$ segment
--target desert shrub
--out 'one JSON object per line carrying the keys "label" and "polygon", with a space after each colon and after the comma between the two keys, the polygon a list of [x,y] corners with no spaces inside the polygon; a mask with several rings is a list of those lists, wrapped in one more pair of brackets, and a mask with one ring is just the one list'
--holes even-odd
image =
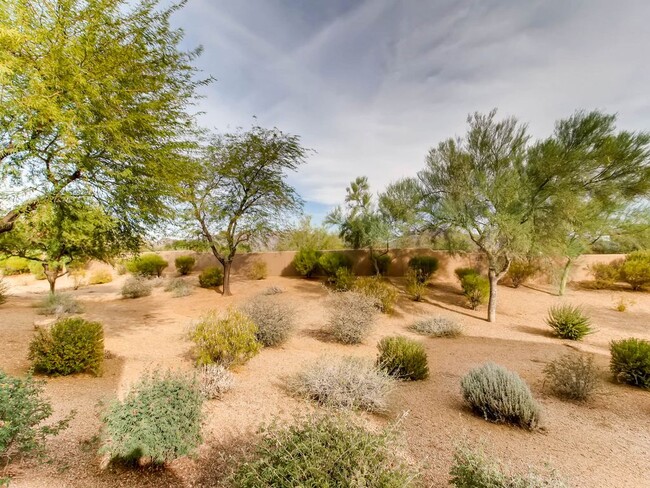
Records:
{"label": "desert shrub", "polygon": [[22,274],[26,274],[30,272],[29,261],[25,258],[13,256],[6,259],[3,263],[2,267],[4,276],[8,276]]}
{"label": "desert shrub", "polygon": [[66,375],[84,372],[92,373],[97,376],[101,373],[104,356],[104,334],[102,325],[97,322],[90,322],[78,317],[73,317],[59,320],[50,327],[39,327],[29,346],[29,357],[36,371],[54,375]]}
{"label": "desert shrub", "polygon": [[279,294],[284,293],[283,289],[277,286],[271,286],[262,291],[261,294],[264,295],[270,296],[271,295],[275,295]]}
{"label": "desert shrub", "polygon": [[517,288],[533,277],[539,270],[538,266],[534,263],[528,260],[515,260],[510,265],[506,276],[510,281],[513,287]]}
{"label": "desert shrub", "polygon": [[222,397],[224,393],[232,389],[235,381],[234,376],[231,372],[222,365],[212,364],[206,364],[201,367],[199,375],[200,389],[202,395],[207,399],[218,399]]}
{"label": "desert shrub", "polygon": [[50,293],[39,303],[40,313],[44,315],[53,315],[60,316],[58,315],[81,313],[82,311],[82,307],[72,295],[64,293]]}
{"label": "desert shrub", "polygon": [[650,341],[636,338],[629,338],[610,342],[610,351],[611,355],[610,366],[610,370],[617,380],[631,385],[643,388],[650,389]]}
{"label": "desert shrub", "polygon": [[236,310],[228,310],[225,315],[220,316],[214,311],[210,311],[199,320],[190,333],[190,337],[196,346],[197,363],[200,365],[217,363],[229,368],[232,365],[243,364],[258,353],[261,347],[260,343],[256,339],[257,327],[249,317],[240,311]]}
{"label": "desert shrub", "polygon": [[609,263],[595,263],[590,266],[589,269],[594,278],[595,282],[594,284],[596,288],[609,288],[621,279],[621,267],[624,261],[620,260],[617,260]]}
{"label": "desert shrub", "polygon": [[470,275],[480,275],[480,273],[476,268],[466,267],[460,267],[462,268],[457,268],[453,271],[458,279],[458,280],[462,282],[463,278]]}
{"label": "desert shrub", "polygon": [[590,325],[590,321],[580,307],[568,305],[558,305],[550,308],[548,316],[546,320],[548,324],[560,338],[574,340],[580,340],[585,336],[593,332]]}
{"label": "desert shrub", "polygon": [[400,336],[394,337],[385,337],[378,344],[379,354],[377,360],[378,367],[389,375],[399,379],[408,380],[422,380],[427,378],[429,374],[427,359],[427,355],[423,345],[416,341]]}
{"label": "desert shrub", "polygon": [[29,269],[30,273],[34,276],[36,280],[45,280],[46,278],[45,270],[42,263],[37,261],[29,261]]}
{"label": "desert shrub", "polygon": [[409,269],[406,274],[406,291],[413,301],[420,301],[424,298],[424,294],[426,290],[426,283],[424,283],[420,280],[417,270]]}
{"label": "desert shrub", "polygon": [[0,277],[0,305],[5,304],[8,298],[8,292],[9,288],[7,284],[3,279],[4,278]]}
{"label": "desert shrub", "polygon": [[176,257],[175,262],[175,267],[179,274],[184,276],[190,274],[192,270],[195,265],[196,261],[194,257],[189,255],[184,255]]}
{"label": "desert shrub", "polygon": [[592,357],[579,354],[567,354],[549,363],[544,369],[544,374],[550,390],[559,397],[571,400],[583,401],[588,399],[593,393],[597,386],[598,380],[597,368],[594,365]]}
{"label": "desert shrub", "polygon": [[369,334],[374,324],[377,313],[377,300],[362,294],[354,292],[335,293],[330,297],[328,310],[329,318],[328,322],[330,331],[334,337],[342,343],[351,344],[356,344],[362,342],[365,337]]}
{"label": "desert shrub", "polygon": [[374,276],[372,277],[361,277],[356,280],[352,288],[355,291],[376,299],[379,309],[384,313],[391,313],[397,298],[397,293],[394,287],[379,277]]}
{"label": "desert shrub", "polygon": [[414,486],[415,476],[395,454],[394,433],[390,429],[377,433],[372,433],[340,416],[313,417],[285,428],[274,425],[261,429],[262,439],[256,448],[254,458],[240,466],[233,477],[233,486],[237,488],[280,487],[364,487],[382,488]]}
{"label": "desert shrub", "polygon": [[199,283],[201,287],[206,288],[215,288],[223,285],[223,270],[221,266],[211,266],[206,268],[200,273],[199,278]]}
{"label": "desert shrub", "polygon": [[551,471],[547,476],[531,470],[524,474],[510,474],[506,468],[499,462],[487,458],[482,450],[474,449],[464,446],[457,449],[454,454],[454,462],[450,471],[450,484],[456,488],[567,488],[567,484]]}
{"label": "desert shrub", "polygon": [[84,266],[70,266],[68,275],[71,279],[73,283],[73,289],[76,290],[80,288],[81,286],[85,284],[86,270]]}
{"label": "desert shrub", "polygon": [[461,280],[461,285],[464,295],[467,299],[469,307],[474,310],[486,302],[489,296],[489,282],[487,278],[477,274],[470,273],[463,276]]}
{"label": "desert shrub", "polygon": [[244,305],[241,309],[252,321],[257,328],[256,335],[257,340],[265,346],[275,346],[286,342],[296,326],[295,319],[296,313],[294,308],[272,297],[262,295],[256,297],[252,300]]}
{"label": "desert shrub", "polygon": [[133,274],[148,277],[160,277],[163,271],[168,265],[167,261],[157,254],[146,254],[136,257],[126,263],[127,270]]}
{"label": "desert shrub", "polygon": [[16,454],[28,455],[41,453],[45,448],[45,441],[48,436],[56,435],[67,426],[73,414],[52,425],[44,425],[44,422],[53,414],[52,404],[43,397],[44,383],[35,381],[30,373],[23,379],[10,376],[0,369],[0,460],[8,461]]}
{"label": "desert shrub", "polygon": [[191,295],[193,291],[193,287],[188,283],[184,280],[180,278],[174,278],[169,281],[165,286],[165,291],[171,292],[172,296],[176,298],[183,297]]}
{"label": "desert shrub", "polygon": [[332,277],[336,276],[337,272],[340,268],[346,268],[350,270],[352,269],[352,261],[350,257],[345,254],[336,252],[326,252],[321,255],[319,259],[319,265],[327,277]]}
{"label": "desert shrub", "polygon": [[644,251],[636,251],[627,255],[624,261],[621,265],[620,274],[621,280],[631,285],[634,290],[639,290],[649,285],[650,285],[650,250],[646,250]]}
{"label": "desert shrub", "polygon": [[435,316],[431,316],[415,321],[410,327],[414,332],[432,337],[449,337],[451,338],[460,336],[462,333],[462,326],[455,321],[445,317]]}
{"label": "desert shrub", "polygon": [[118,276],[122,276],[128,272],[127,267],[127,265],[128,261],[124,259],[119,259],[114,266]]}
{"label": "desert shrub", "polygon": [[121,293],[124,298],[129,298],[133,299],[147,296],[151,295],[152,289],[152,285],[145,280],[139,277],[129,277],[124,283],[121,289]]}
{"label": "desert shrub", "polygon": [[300,275],[309,278],[315,273],[318,267],[320,258],[322,256],[322,252],[311,247],[301,247],[296,254],[293,261],[293,265]]}
{"label": "desert shrub", "polygon": [[461,387],[464,400],[475,413],[482,416],[488,421],[500,423],[507,423],[530,429],[534,428],[539,424],[540,408],[533,398],[529,388],[519,375],[493,363],[487,363],[470,371],[461,381]]}
{"label": "desert shrub", "polygon": [[342,292],[349,291],[353,288],[356,278],[354,274],[350,269],[345,267],[342,267],[338,269],[333,277],[328,278],[328,283],[338,292]]}
{"label": "desert shrub", "polygon": [[248,265],[246,271],[246,277],[251,280],[261,280],[265,279],[268,275],[268,267],[266,262],[259,260],[255,260]]}
{"label": "desert shrub", "polygon": [[388,272],[390,265],[392,261],[392,257],[387,254],[383,254],[378,256],[373,256],[372,258],[376,264],[380,275],[385,276]]}
{"label": "desert shrub", "polygon": [[197,379],[173,372],[159,373],[144,373],[136,384],[131,387],[123,401],[115,400],[104,416],[104,440],[101,452],[109,455],[111,459],[119,459],[134,461],[144,458],[158,464],[164,463],[193,452],[201,442],[201,409],[203,400]]}
{"label": "desert shrub", "polygon": [[359,409],[374,412],[382,412],[387,410],[387,397],[393,387],[393,380],[384,372],[378,369],[371,363],[363,359],[350,357],[337,359],[322,357],[306,367],[301,371],[289,378],[288,383],[289,390],[295,394],[315,401],[322,405],[329,407],[348,409]]}
{"label": "desert shrub", "polygon": [[112,274],[109,270],[105,269],[99,269],[90,274],[88,282],[89,285],[104,284],[112,282],[113,278]]}
{"label": "desert shrub", "polygon": [[439,261],[436,257],[430,256],[415,256],[409,260],[408,267],[416,271],[416,276],[421,283],[425,283],[429,281],[437,270],[439,265]]}

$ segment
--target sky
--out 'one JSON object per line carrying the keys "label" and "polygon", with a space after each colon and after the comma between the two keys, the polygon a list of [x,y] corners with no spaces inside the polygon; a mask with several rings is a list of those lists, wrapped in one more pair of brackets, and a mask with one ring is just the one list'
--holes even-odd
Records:
{"label": "sky", "polygon": [[304,146],[313,150],[306,164],[289,179],[307,203],[305,210],[319,220],[335,205],[342,202],[349,181],[365,174],[375,192],[402,176],[414,176],[423,166],[427,151],[443,140],[464,134],[468,113],[496,108],[501,116],[515,116],[527,124],[534,139],[549,136],[557,119],[569,116],[577,109],[598,109],[617,114],[620,129],[650,131],[650,1],[646,0],[427,0],[192,0],[174,17],[174,24],[184,28],[186,49],[202,45],[205,51],[196,64],[217,81],[202,90],[201,124],[220,132],[257,124],[299,135]]}

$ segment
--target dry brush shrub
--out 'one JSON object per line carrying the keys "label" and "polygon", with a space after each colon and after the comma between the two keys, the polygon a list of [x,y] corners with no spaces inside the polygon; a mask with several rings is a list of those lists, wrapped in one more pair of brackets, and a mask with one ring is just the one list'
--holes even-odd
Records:
{"label": "dry brush shrub", "polygon": [[378,369],[370,362],[360,358],[349,357],[337,359],[329,357],[322,357],[306,367],[301,371],[288,379],[288,388],[293,394],[316,401],[320,404],[329,407],[347,409],[358,409],[373,412],[383,412],[387,410],[387,396],[393,388],[394,381],[384,372]]}
{"label": "dry brush shrub", "polygon": [[650,341],[636,338],[629,338],[610,342],[610,352],[611,354],[610,367],[611,372],[618,381],[650,390]]}
{"label": "dry brush shrub", "polygon": [[72,314],[81,313],[83,310],[81,306],[72,295],[64,293],[51,293],[39,303],[40,313],[44,315],[52,315],[59,316],[67,314]]}
{"label": "dry brush shrub", "polygon": [[169,371],[164,373],[145,373],[129,391],[123,401],[115,400],[103,417],[104,425],[103,445],[100,452],[106,454],[112,459],[121,459],[127,461],[149,460],[156,464],[161,464],[192,453],[201,442],[201,409],[203,400],[198,382],[195,378]]}
{"label": "dry brush shrub", "polygon": [[377,302],[375,299],[356,292],[344,292],[342,293],[335,293],[330,296],[328,300],[328,320],[329,330],[334,337],[341,342],[347,344],[357,344],[363,341],[365,337],[369,334],[374,324],[378,312],[377,307]]}
{"label": "dry brush shrub", "polygon": [[265,346],[277,346],[287,341],[296,326],[296,312],[293,307],[280,301],[273,297],[263,295],[259,295],[241,307],[241,311],[249,317],[257,328],[256,335],[257,340]]}
{"label": "dry brush shrub", "polygon": [[193,287],[188,283],[184,280],[180,278],[172,278],[165,286],[165,291],[171,292],[172,296],[176,298],[183,297],[191,295],[193,291]]}
{"label": "dry brush shrub", "polygon": [[462,378],[461,383],[463,398],[472,411],[489,421],[499,423],[506,423],[529,429],[537,427],[540,416],[540,407],[534,399],[527,384],[515,373],[493,363],[487,363],[482,366],[475,368]]}
{"label": "dry brush shrub", "polygon": [[143,297],[151,295],[153,286],[147,280],[137,276],[133,276],[128,278],[124,283],[121,289],[121,294],[123,298],[127,298],[132,299]]}
{"label": "dry brush shrub", "polygon": [[206,268],[200,273],[199,278],[199,283],[201,287],[206,288],[215,288],[222,285],[224,280],[223,269],[221,266],[211,266]]}
{"label": "dry brush shrub", "polygon": [[113,278],[112,274],[109,270],[105,269],[99,269],[90,274],[88,281],[88,285],[104,284],[112,282]]}
{"label": "dry brush shrub", "polygon": [[182,256],[178,256],[175,260],[175,267],[179,274],[183,276],[190,274],[196,262],[195,257],[187,255]]}
{"label": "dry brush shrub", "polygon": [[265,295],[267,296],[280,294],[285,293],[283,289],[277,286],[272,286],[267,288],[261,292],[261,295]]}
{"label": "dry brush shrub", "polygon": [[50,327],[39,327],[29,346],[29,357],[36,371],[52,375],[67,375],[75,373],[87,372],[96,375],[101,374],[104,356],[104,334],[102,325],[97,322],[90,322],[78,317],[59,319]]}
{"label": "dry brush shrub", "polygon": [[268,277],[268,268],[267,263],[261,260],[255,260],[249,264],[246,269],[246,277],[251,280],[262,280]]}
{"label": "dry brush shrub", "polygon": [[406,291],[413,301],[417,301],[418,302],[423,300],[426,289],[427,284],[420,280],[417,270],[409,269],[405,275],[406,283]]}
{"label": "dry brush shrub", "polygon": [[432,337],[446,337],[451,338],[460,336],[462,333],[462,326],[454,320],[439,316],[431,316],[418,320],[412,324],[411,323],[410,329],[420,334]]}
{"label": "dry brush shrub", "polygon": [[595,288],[600,289],[613,287],[612,286],[621,279],[621,265],[623,264],[623,260],[616,260],[609,263],[595,263],[589,266],[589,270],[593,276],[595,280],[593,284]]}
{"label": "dry brush shrub", "polygon": [[426,379],[429,374],[427,359],[427,355],[423,345],[416,341],[400,336],[394,337],[385,337],[377,345],[379,352],[377,360],[377,366],[391,376],[403,380],[412,380],[414,381]]}
{"label": "dry brush shrub", "polygon": [[384,313],[390,313],[393,311],[394,305],[397,299],[397,293],[395,289],[390,283],[385,281],[380,277],[372,276],[374,277],[363,277],[357,278],[352,287],[353,290],[375,299],[376,299],[380,311]]}
{"label": "dry brush shrub", "polygon": [[8,284],[4,281],[3,277],[0,277],[0,305],[4,304],[7,300],[9,295],[8,294],[9,288]]}
{"label": "dry brush shrub", "polygon": [[343,487],[404,488],[418,485],[415,481],[416,476],[397,455],[395,432],[389,429],[376,433],[370,432],[341,416],[312,416],[288,427],[273,425],[262,428],[260,433],[262,437],[251,460],[242,464],[232,478],[232,485],[237,488],[282,487]]}
{"label": "dry brush shrub", "polygon": [[539,265],[529,260],[516,260],[511,263],[507,273],[507,277],[510,281],[513,287],[517,288],[535,276],[539,270]]}
{"label": "dry brush shrub", "polygon": [[207,399],[220,399],[224,394],[232,389],[235,382],[234,375],[222,365],[212,364],[202,365],[199,374],[199,381],[201,394]]}
{"label": "dry brush shrub", "polygon": [[257,328],[251,319],[241,311],[230,309],[223,315],[218,315],[216,311],[211,311],[204,315],[194,326],[190,333],[190,338],[196,345],[197,364],[201,365],[210,364],[220,364],[227,368],[233,365],[243,364],[258,353],[262,347],[256,338]]}
{"label": "dry brush shrub", "polygon": [[580,340],[585,336],[593,332],[591,327],[589,318],[584,313],[580,307],[569,305],[558,305],[550,308],[546,322],[554,331],[557,336],[564,339],[575,340]]}
{"label": "dry brush shrub", "polygon": [[596,389],[598,384],[598,371],[594,364],[592,356],[586,356],[579,354],[567,354],[553,361],[546,366],[544,370],[545,377],[550,389],[553,393],[561,398],[579,401],[584,401],[590,398]]}

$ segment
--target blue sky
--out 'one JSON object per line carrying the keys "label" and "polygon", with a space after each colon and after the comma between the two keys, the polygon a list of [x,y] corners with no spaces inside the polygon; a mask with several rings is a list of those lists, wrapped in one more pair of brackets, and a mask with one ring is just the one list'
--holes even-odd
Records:
{"label": "blue sky", "polygon": [[650,130],[650,54],[650,0],[582,0],[511,1],[325,0],[318,1],[280,0],[191,0],[173,21],[185,29],[187,48],[202,44],[205,51],[197,64],[218,80],[204,91],[202,124],[221,131],[258,124],[301,135],[304,145],[315,151],[307,163],[291,180],[307,203],[306,210],[319,218],[343,198],[347,182],[359,175],[367,175],[374,190],[381,190],[388,182],[421,170],[427,150],[445,138],[464,133],[466,114],[498,107],[501,115],[515,115],[527,123],[534,137],[548,136],[555,120],[580,109],[601,109],[619,114],[619,127],[634,130]]}

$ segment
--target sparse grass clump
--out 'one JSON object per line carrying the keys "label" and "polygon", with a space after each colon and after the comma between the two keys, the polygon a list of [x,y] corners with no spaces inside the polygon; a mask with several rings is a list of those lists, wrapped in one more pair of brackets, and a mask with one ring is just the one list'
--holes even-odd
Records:
{"label": "sparse grass clump", "polygon": [[52,315],[59,316],[67,314],[73,314],[80,313],[83,311],[81,306],[72,295],[64,293],[50,293],[41,301],[39,306],[41,315]]}
{"label": "sparse grass clump", "polygon": [[265,346],[277,346],[287,341],[296,326],[295,319],[296,313],[294,308],[272,297],[262,295],[256,297],[241,308],[242,312],[250,318],[257,328],[256,336],[258,341]]}
{"label": "sparse grass clump", "polygon": [[385,281],[380,277],[372,276],[374,277],[363,277],[357,278],[352,288],[355,291],[370,297],[376,299],[380,311],[384,313],[390,313],[393,311],[394,305],[397,299],[397,293],[394,287],[389,283]]}
{"label": "sparse grass clump", "polygon": [[218,315],[216,311],[210,311],[200,319],[191,332],[190,337],[196,346],[197,363],[201,365],[210,364],[219,364],[227,368],[233,365],[243,364],[258,353],[262,347],[256,339],[257,327],[247,315],[237,310],[229,310],[223,315]]}
{"label": "sparse grass clump", "polygon": [[369,334],[374,324],[378,312],[377,307],[377,302],[375,299],[356,292],[333,293],[329,299],[328,316],[329,330],[336,339],[345,344],[358,344]]}
{"label": "sparse grass clump", "polygon": [[187,255],[182,256],[178,256],[175,260],[175,267],[179,274],[183,276],[190,274],[192,270],[196,263],[195,257]]}
{"label": "sparse grass clump", "polygon": [[437,270],[439,265],[439,261],[436,257],[430,256],[415,256],[409,260],[408,267],[415,271],[415,275],[420,283],[427,283],[433,276]]}
{"label": "sparse grass clump", "polygon": [[610,342],[610,352],[611,354],[610,367],[611,372],[618,381],[650,390],[650,341],[636,338],[629,338]]}
{"label": "sparse grass clump", "polygon": [[167,261],[157,254],[146,254],[136,257],[126,263],[126,269],[133,274],[148,277],[160,277],[165,269],[168,265]]}
{"label": "sparse grass clump", "polygon": [[223,285],[224,276],[223,274],[223,270],[221,266],[211,266],[206,268],[200,273],[199,278],[199,283],[201,287],[206,288],[215,288]]}
{"label": "sparse grass clump", "polygon": [[374,412],[384,412],[387,408],[387,396],[393,388],[393,380],[384,372],[378,369],[371,363],[363,359],[350,357],[337,359],[329,357],[322,357],[306,367],[289,379],[288,385],[291,392],[295,394],[315,401],[322,405],[329,407],[348,409],[359,409]]}
{"label": "sparse grass clump", "polygon": [[112,282],[113,278],[112,274],[109,270],[105,269],[99,269],[90,274],[90,276],[88,280],[88,284],[91,285],[104,284]]}
{"label": "sparse grass clump", "polygon": [[410,327],[412,330],[420,334],[432,337],[447,337],[451,338],[460,336],[462,333],[462,326],[456,322],[445,317],[436,316],[432,316],[415,321]]}
{"label": "sparse grass clump", "polygon": [[268,267],[266,262],[259,260],[255,260],[249,264],[246,269],[246,277],[251,280],[262,280],[268,277]]}
{"label": "sparse grass clump", "polygon": [[289,427],[270,426],[261,429],[262,440],[258,445],[253,459],[241,465],[233,477],[233,486],[237,488],[282,487],[343,487],[404,488],[415,485],[415,476],[395,454],[394,435],[390,429],[379,433],[371,433],[347,419],[337,416],[309,418]]}
{"label": "sparse grass clump", "polygon": [[553,361],[546,366],[544,370],[545,377],[550,389],[553,393],[561,398],[579,401],[585,401],[593,394],[597,386],[598,380],[598,374],[597,369],[594,365],[592,357],[579,354],[567,354]]}
{"label": "sparse grass clump", "polygon": [[401,380],[422,380],[427,378],[429,374],[426,351],[421,343],[401,336],[394,337],[385,337],[378,344],[379,354],[377,360],[377,366],[389,375]]}
{"label": "sparse grass clump", "polygon": [[234,386],[235,379],[233,374],[227,369],[224,366],[215,364],[209,364],[201,366],[199,374],[200,390],[203,396],[207,399],[219,399]]}
{"label": "sparse grass clump", "polygon": [[121,289],[121,294],[123,298],[128,298],[133,299],[147,296],[151,295],[153,286],[144,279],[140,277],[129,277],[124,283]]}
{"label": "sparse grass clump", "polygon": [[493,363],[487,363],[470,371],[461,381],[461,387],[464,400],[475,413],[482,416],[489,421],[499,423],[506,423],[529,429],[535,428],[539,424],[540,407],[533,398],[529,388],[519,375]]}
{"label": "sparse grass clump", "polygon": [[581,308],[569,305],[554,306],[550,308],[547,320],[547,324],[552,328],[558,337],[571,340],[580,340],[585,336],[593,332],[591,327],[589,318],[584,314]]}
{"label": "sparse grass clump", "polygon": [[201,442],[201,408],[203,400],[197,380],[179,373],[167,372],[163,374],[157,373],[146,373],[129,391],[123,401],[114,401],[104,417],[104,442],[101,452],[109,455],[111,459],[121,459],[127,461],[135,461],[145,458],[156,464],[161,464],[192,453]]}
{"label": "sparse grass clump", "polygon": [[184,280],[180,278],[173,278],[167,283],[165,287],[165,291],[171,292],[172,296],[176,298],[183,297],[191,295],[193,291],[193,287],[188,283]]}
{"label": "sparse grass clump", "polygon": [[59,319],[51,328],[43,327],[38,328],[29,348],[29,357],[36,371],[52,375],[67,375],[75,373],[87,372],[97,376],[101,373],[104,356],[104,336],[102,324],[95,322],[90,322],[78,317]]}

